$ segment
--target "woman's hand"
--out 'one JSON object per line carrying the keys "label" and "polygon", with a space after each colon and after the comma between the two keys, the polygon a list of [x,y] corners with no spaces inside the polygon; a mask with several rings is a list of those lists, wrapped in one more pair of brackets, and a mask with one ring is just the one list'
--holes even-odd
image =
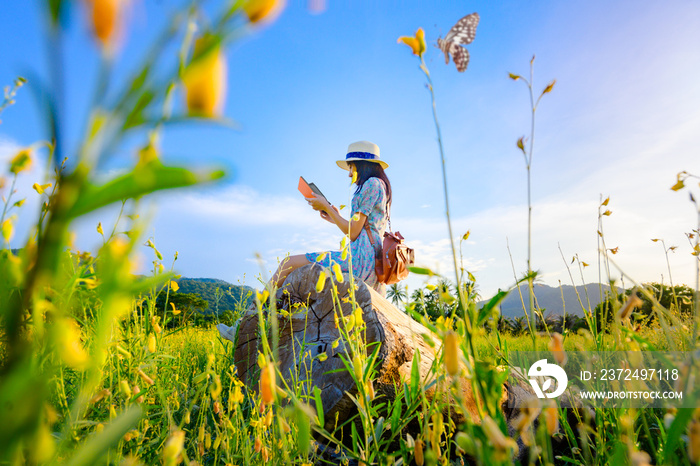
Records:
{"label": "woman's hand", "polygon": [[[320,213],[321,218],[331,223],[335,223],[329,214],[325,211],[321,210]],[[335,212],[339,214],[339,209],[334,206],[330,206]]]}
{"label": "woman's hand", "polygon": [[321,218],[337,226],[345,235],[348,231],[348,221],[342,218],[338,208],[329,204],[326,199],[314,193],[314,197],[309,198],[305,198],[309,205],[315,210],[319,211]]}
{"label": "woman's hand", "polygon": [[309,205],[315,210],[328,212],[332,206],[323,198],[314,193],[314,197],[309,198],[305,198]]}

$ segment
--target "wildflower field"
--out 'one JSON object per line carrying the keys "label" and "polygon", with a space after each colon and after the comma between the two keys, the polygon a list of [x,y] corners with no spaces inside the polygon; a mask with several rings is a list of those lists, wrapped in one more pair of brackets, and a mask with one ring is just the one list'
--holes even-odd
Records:
{"label": "wildflower field", "polygon": [[[493,296],[479,296],[477,278],[463,265],[462,246],[471,233],[453,231],[445,154],[424,29],[398,38],[397,52],[414,61],[429,98],[437,140],[434,163],[441,167],[453,276],[446,277],[426,267],[412,267],[411,273],[426,280],[410,297],[403,285],[390,286],[388,297],[400,311],[427,331],[418,336],[430,354],[414,350],[406,377],[395,380],[390,394],[377,392],[379,347],[366,343],[367,317],[354,299],[360,285],[336,267],[323,270],[309,288],[330,293],[335,304],[333,314],[339,337],[332,344],[355,387],[347,393],[349,418],[335,422],[327,417],[311,369],[329,356],[300,349],[296,374],[281,373],[280,323],[291,313],[275,289],[260,287],[230,313],[229,324],[248,314],[257,317],[261,339],[253,371],[257,381],[244,384],[235,365],[236,344],[222,338],[214,326],[220,314],[202,326],[188,325],[187,310],[175,304],[179,277],[176,257],[164,257],[150,231],[141,201],[155,193],[215,183],[226,175],[222,170],[169,165],[162,161],[161,146],[165,126],[201,123],[232,124],[222,112],[229,72],[224,52],[249,34],[264,34],[285,5],[277,0],[216,1],[216,9],[197,3],[176,11],[133,74],[115,74],[111,66],[125,30],[124,0],[48,1],[40,4],[45,11],[48,42],[55,45],[70,26],[88,29],[100,60],[96,89],[117,88],[112,100],[97,91],[75,152],[66,150],[58,101],[65,99],[60,69],[54,68],[45,111],[50,136],[13,153],[0,186],[3,198],[0,259],[0,464],[227,465],[269,464],[282,465],[506,465],[691,465],[700,463],[700,415],[697,355],[679,366],[676,387],[685,391],[682,405],[671,408],[592,408],[583,403],[560,404],[535,398],[509,416],[506,407],[510,351],[549,351],[562,358],[575,351],[682,352],[696,355],[700,328],[699,287],[637,283],[632,275],[627,290],[614,283],[610,270],[616,248],[607,247],[604,226],[614,209],[609,198],[601,198],[598,207],[599,264],[609,289],[593,307],[584,295],[566,306],[582,313],[552,321],[535,302],[533,288],[539,274],[531,263],[530,186],[537,106],[557,93],[554,79],[539,89],[534,82],[534,56],[527,76],[509,74],[514,86],[524,86],[530,99],[531,133],[513,142],[524,159],[528,184],[527,270],[509,290],[500,290]],[[41,207],[24,244],[10,248],[20,218],[31,217],[14,187],[36,164],[46,163],[45,177],[32,185]],[[96,251],[80,251],[71,237],[74,224],[106,206],[121,207],[113,230],[95,224],[102,246]],[[464,72],[470,57],[457,49],[472,42],[480,16],[474,13],[464,17],[446,36],[440,52]],[[136,142],[135,157],[129,169],[105,174],[101,167],[119,146]],[[681,170],[668,188],[689,195],[697,211],[698,175]],[[4,119],[32,82],[20,76],[6,90],[0,110]],[[523,318],[503,319],[498,307],[508,294],[522,291]],[[700,267],[699,226],[686,234],[696,276]],[[145,244],[149,251],[149,274],[137,273],[137,249]],[[76,8],[88,21],[68,25],[62,17]],[[576,256],[569,266],[572,277],[589,265]],[[674,249],[656,238],[667,257]],[[423,377],[420,362],[431,361]]]}

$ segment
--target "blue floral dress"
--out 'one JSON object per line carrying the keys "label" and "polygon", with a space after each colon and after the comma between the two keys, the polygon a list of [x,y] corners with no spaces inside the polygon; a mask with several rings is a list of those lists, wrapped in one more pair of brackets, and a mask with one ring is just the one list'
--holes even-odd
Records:
{"label": "blue floral dress", "polygon": [[[341,270],[345,273],[349,272],[349,260],[352,255],[352,270],[355,277],[362,280],[368,285],[384,296],[387,292],[384,284],[378,283],[375,271],[375,251],[367,235],[365,227],[351,244],[351,252],[344,261],[340,251],[328,252],[324,259],[318,262],[321,266],[330,267],[332,261],[341,265]],[[367,221],[376,245],[380,248],[388,217],[387,212],[387,197],[384,182],[378,178],[373,177],[364,182],[359,192],[352,197],[351,219],[356,213],[361,213],[367,216]],[[318,257],[324,252],[306,253],[306,258],[311,262],[316,262]]]}

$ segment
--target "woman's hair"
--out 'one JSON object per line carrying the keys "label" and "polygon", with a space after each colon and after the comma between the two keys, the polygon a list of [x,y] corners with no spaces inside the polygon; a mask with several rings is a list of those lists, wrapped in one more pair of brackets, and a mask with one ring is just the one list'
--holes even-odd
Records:
{"label": "woman's hair", "polygon": [[357,174],[356,184],[357,188],[355,194],[359,193],[364,183],[371,177],[375,177],[383,181],[385,186],[387,199],[387,212],[391,204],[392,196],[392,191],[390,182],[383,169],[379,163],[364,161],[352,161],[354,162],[348,162],[354,164]]}

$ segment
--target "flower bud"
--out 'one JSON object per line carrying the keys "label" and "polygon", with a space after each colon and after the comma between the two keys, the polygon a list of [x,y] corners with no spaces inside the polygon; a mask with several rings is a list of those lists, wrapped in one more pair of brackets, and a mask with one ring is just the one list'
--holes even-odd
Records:
{"label": "flower bud", "polygon": [[423,445],[423,441],[419,438],[415,440],[414,447],[414,457],[415,461],[418,466],[422,466],[424,464]]}
{"label": "flower bud", "polygon": [[[210,37],[206,36],[195,40],[194,54],[195,59],[186,69],[183,76],[183,82],[186,94],[186,103],[188,110],[191,114],[212,117],[221,115],[225,100],[227,77],[227,68],[224,54],[220,44],[211,46]],[[203,51],[208,47],[212,46],[210,50]]]}
{"label": "flower bud", "polygon": [[638,297],[635,290],[633,290],[625,304],[619,309],[617,316],[620,321],[623,321],[629,318],[635,308],[643,306],[643,301]]}
{"label": "flower bud", "polygon": [[167,440],[163,449],[163,459],[165,464],[175,464],[184,447],[185,433],[179,430],[172,433],[168,440]]}
{"label": "flower bud", "polygon": [[265,367],[262,368],[260,376],[260,390],[261,396],[263,403],[268,404],[273,402],[274,398],[276,383],[276,377],[275,370],[274,366],[269,362]]}
{"label": "flower bud", "polygon": [[691,463],[694,464],[700,461],[700,422],[696,419],[692,419],[689,425],[688,436],[688,456]]}
{"label": "flower bud", "polygon": [[547,430],[550,436],[557,432],[559,428],[559,415],[556,406],[551,405],[543,409],[544,414],[545,422]]}
{"label": "flower bud", "polygon": [[356,378],[356,380],[361,380],[363,375],[363,370],[362,363],[361,359],[358,354],[355,354],[352,360],[353,368]]}
{"label": "flower bud", "polygon": [[31,153],[31,149],[27,148],[21,150],[14,156],[10,162],[10,172],[16,175],[21,172],[30,169],[32,164]]}
{"label": "flower bud", "polygon": [[250,22],[254,24],[262,22],[270,22],[278,17],[285,5],[285,0],[247,0],[243,5],[243,9]]}
{"label": "flower bud", "polygon": [[150,333],[148,337],[148,342],[147,346],[150,353],[155,353],[156,351],[156,338],[154,334]]}
{"label": "flower bud", "polygon": [[132,395],[132,392],[128,382],[129,381],[123,380],[120,383],[120,389],[125,398],[130,399]]}
{"label": "flower bud", "polygon": [[454,331],[450,330],[444,338],[443,355],[446,369],[449,374],[453,376],[459,372],[459,345],[458,336]]}
{"label": "flower bud", "polygon": [[549,344],[549,348],[558,364],[563,366],[566,362],[567,358],[566,354],[564,350],[563,340],[563,336],[558,333],[553,333],[550,340]]}
{"label": "flower bud", "polygon": [[336,281],[341,284],[344,280],[344,279],[340,265],[338,263],[334,263],[332,267],[332,269],[335,275]]}
{"label": "flower bud", "polygon": [[324,288],[326,279],[326,275],[324,271],[321,271],[319,274],[318,280],[315,288],[317,293],[320,293]]}
{"label": "flower bud", "polygon": [[104,47],[110,46],[117,34],[122,10],[124,5],[124,0],[88,0],[92,10],[91,15],[93,30],[95,37],[101,42]]}
{"label": "flower bud", "polygon": [[137,373],[142,380],[147,384],[150,386],[154,385],[154,380],[146,374],[140,369],[137,369]]}

